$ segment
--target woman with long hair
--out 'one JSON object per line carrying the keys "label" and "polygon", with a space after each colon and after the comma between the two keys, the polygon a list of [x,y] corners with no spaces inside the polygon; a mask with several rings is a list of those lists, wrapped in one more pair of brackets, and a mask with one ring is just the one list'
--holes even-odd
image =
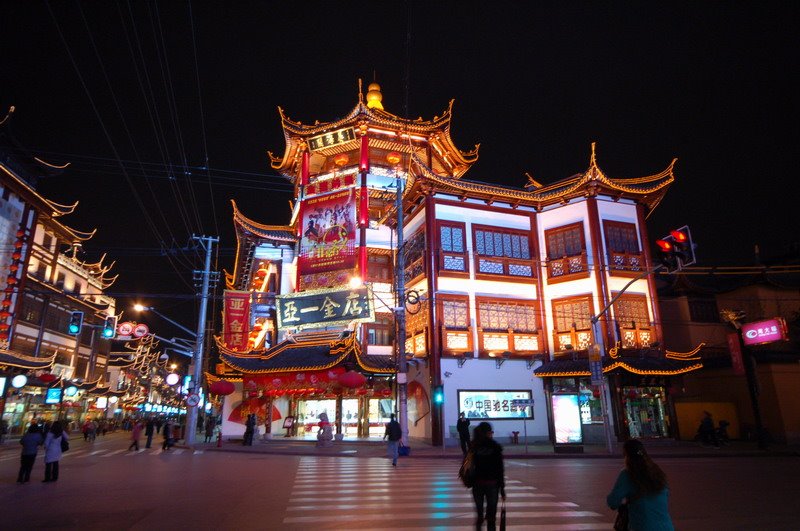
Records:
{"label": "woman with long hair", "polygon": [[[472,489],[477,512],[476,529],[481,529],[484,519],[487,524],[487,530],[492,531],[496,530],[496,514],[499,495],[504,501],[506,498],[504,476],[504,465],[501,445],[494,440],[492,426],[487,422],[482,422],[473,430],[473,439],[470,448],[474,465],[474,481]],[[486,505],[484,510],[484,499]]]}
{"label": "woman with long hair", "polygon": [[44,444],[45,452],[45,478],[43,482],[54,482],[58,480],[59,474],[59,462],[62,455],[62,440],[68,440],[68,436],[64,430],[60,421],[55,421],[50,427],[45,438]]}
{"label": "woman with long hair", "polygon": [[666,475],[660,467],[652,461],[643,444],[638,440],[633,439],[625,442],[623,448],[625,467],[619,474],[612,490],[607,497],[607,505],[613,510],[617,510],[624,502],[628,504],[629,514],[629,529],[633,531],[673,531],[674,527],[668,512],[668,496],[669,492]]}

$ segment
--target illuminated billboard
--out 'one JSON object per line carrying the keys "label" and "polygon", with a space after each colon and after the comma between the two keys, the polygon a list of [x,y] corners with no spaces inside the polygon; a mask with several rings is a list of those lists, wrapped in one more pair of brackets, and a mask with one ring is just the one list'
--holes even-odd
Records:
{"label": "illuminated billboard", "polygon": [[786,324],[784,320],[777,317],[773,319],[744,324],[741,329],[742,337],[744,344],[748,346],[768,343],[787,339]]}
{"label": "illuminated billboard", "polygon": [[512,403],[515,400],[531,400],[533,394],[528,390],[458,390],[458,402],[459,414],[464,413],[466,418],[473,420],[498,420],[533,419],[531,408],[518,406]]}
{"label": "illuminated billboard", "polygon": [[582,443],[582,436],[581,417],[579,403],[579,398],[577,394],[557,394],[552,396],[552,404],[553,418],[555,433],[555,442],[558,444],[578,444]]}
{"label": "illuminated billboard", "polygon": [[56,404],[60,403],[61,399],[61,392],[63,391],[59,388],[49,388],[46,395],[45,402],[47,404]]}

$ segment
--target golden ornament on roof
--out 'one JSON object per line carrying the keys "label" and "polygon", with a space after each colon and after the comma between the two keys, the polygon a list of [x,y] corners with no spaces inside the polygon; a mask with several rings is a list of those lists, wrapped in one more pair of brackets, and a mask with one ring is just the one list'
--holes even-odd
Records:
{"label": "golden ornament on roof", "polygon": [[372,83],[368,86],[367,99],[367,107],[372,109],[372,107],[383,111],[382,100],[382,94],[380,90],[380,85],[377,83]]}

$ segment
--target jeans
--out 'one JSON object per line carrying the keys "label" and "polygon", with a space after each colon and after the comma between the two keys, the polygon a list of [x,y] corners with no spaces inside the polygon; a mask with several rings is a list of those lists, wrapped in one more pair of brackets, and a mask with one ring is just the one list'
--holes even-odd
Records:
{"label": "jeans", "polygon": [[21,455],[21,464],[18,476],[18,482],[26,482],[30,480],[31,472],[35,462],[36,456],[35,454],[31,455]]}
{"label": "jeans", "polygon": [[[476,506],[477,513],[476,526],[477,531],[481,529],[485,517],[487,524],[487,531],[494,531],[496,528],[496,516],[499,493],[499,488],[497,484],[475,484],[473,487],[473,496]],[[486,510],[484,514],[484,497],[486,500]]]}
{"label": "jeans", "polygon": [[392,459],[392,465],[396,465],[398,457],[399,441],[388,441],[388,446],[387,448],[388,452],[388,456]]}
{"label": "jeans", "polygon": [[45,463],[45,481],[57,481],[59,474],[59,464],[58,460],[53,462]]}

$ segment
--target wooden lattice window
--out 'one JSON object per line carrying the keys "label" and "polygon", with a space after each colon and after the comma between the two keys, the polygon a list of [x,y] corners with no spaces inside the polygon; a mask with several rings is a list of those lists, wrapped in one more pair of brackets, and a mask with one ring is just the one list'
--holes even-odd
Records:
{"label": "wooden lattice window", "polygon": [[640,254],[640,249],[637,229],[635,224],[613,221],[604,221],[606,247],[610,251],[633,254]]}
{"label": "wooden lattice window", "polygon": [[466,329],[469,325],[469,308],[467,299],[443,299],[441,302],[441,316],[442,322],[447,329]]}
{"label": "wooden lattice window", "polygon": [[545,231],[545,235],[548,258],[553,259],[581,255],[585,250],[585,243],[583,226],[583,222],[576,223],[552,229]]}
{"label": "wooden lattice window", "polygon": [[566,332],[571,330],[574,323],[576,330],[586,330],[591,328],[592,306],[590,297],[585,297],[557,300],[553,301],[553,318],[557,332]]}
{"label": "wooden lattice window", "polygon": [[497,301],[478,301],[477,308],[480,328],[485,331],[506,331],[510,329],[516,332],[537,332],[539,327],[538,316],[536,306],[532,304],[516,303]]}
{"label": "wooden lattice window", "polygon": [[613,305],[614,317],[621,328],[649,328],[650,324],[647,301],[646,297],[642,295],[631,295],[627,294],[621,296]]}
{"label": "wooden lattice window", "polygon": [[464,272],[468,272],[466,253],[465,224],[456,222],[441,222],[440,220],[438,229],[439,233],[440,265],[441,270]]}

